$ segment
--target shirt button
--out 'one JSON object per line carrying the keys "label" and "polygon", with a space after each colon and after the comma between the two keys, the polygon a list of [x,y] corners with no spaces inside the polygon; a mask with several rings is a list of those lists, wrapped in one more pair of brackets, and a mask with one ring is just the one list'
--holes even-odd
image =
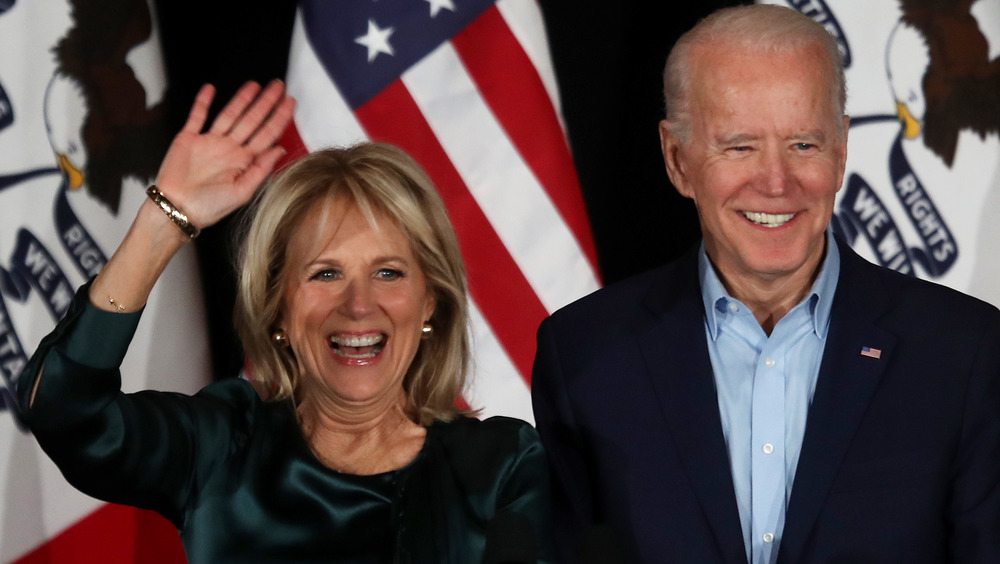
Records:
{"label": "shirt button", "polygon": [[766,358],[765,363],[766,367],[771,368],[773,368],[776,364],[774,359],[772,358]]}
{"label": "shirt button", "polygon": [[764,444],[762,449],[764,453],[769,455],[773,453],[774,449],[773,445],[769,443],[765,443],[767,444]]}
{"label": "shirt button", "polygon": [[765,533],[763,536],[763,540],[765,543],[769,543],[773,542],[775,536],[771,533]]}
{"label": "shirt button", "polygon": [[728,304],[728,309],[733,313],[735,313],[739,311],[739,307],[737,303],[730,301]]}

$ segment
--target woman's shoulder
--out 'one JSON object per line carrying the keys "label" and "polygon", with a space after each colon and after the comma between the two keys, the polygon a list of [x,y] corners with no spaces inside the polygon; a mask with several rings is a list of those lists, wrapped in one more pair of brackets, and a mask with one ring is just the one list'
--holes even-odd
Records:
{"label": "woman's shoulder", "polygon": [[227,419],[230,425],[241,427],[245,433],[253,433],[256,428],[270,434],[285,427],[298,425],[292,404],[286,400],[271,401],[262,399],[252,384],[242,377],[233,377],[219,380],[203,387],[193,398],[192,412],[210,413]]}
{"label": "woman's shoulder", "polygon": [[495,416],[484,419],[466,416],[460,416],[448,422],[436,421],[429,429],[430,433],[437,436],[444,443],[460,447],[471,446],[465,443],[484,444],[492,444],[496,446],[512,446],[523,441],[537,440],[538,435],[533,426],[525,421],[511,417],[501,416]]}
{"label": "woman's shoulder", "polygon": [[428,440],[433,448],[439,449],[448,461],[450,466],[460,473],[472,473],[500,471],[521,464],[534,453],[541,453],[541,444],[536,430],[527,422],[509,417],[495,416],[482,420],[471,417],[458,417],[448,422],[435,422],[428,430]]}
{"label": "woman's shoulder", "polygon": [[240,377],[229,377],[209,384],[189,398],[179,394],[165,394],[177,398],[178,406],[190,419],[194,432],[203,439],[215,441],[228,441],[232,451],[239,451],[254,441],[286,440],[291,427],[297,425],[293,407],[286,401],[268,401],[261,399],[251,383]]}
{"label": "woman's shoulder", "polygon": [[544,451],[535,429],[527,422],[507,417],[492,417],[487,419],[459,418],[447,423],[437,423],[428,430],[428,437],[437,443],[425,469],[435,479],[449,482],[453,491],[459,492],[464,502],[480,508],[490,520],[497,511],[515,511],[527,516],[534,521],[540,539],[548,536],[541,534],[548,518],[548,468]]}
{"label": "woman's shoulder", "polygon": [[205,399],[235,405],[245,408],[254,407],[263,403],[250,382],[241,377],[232,377],[218,380],[203,387],[195,396]]}

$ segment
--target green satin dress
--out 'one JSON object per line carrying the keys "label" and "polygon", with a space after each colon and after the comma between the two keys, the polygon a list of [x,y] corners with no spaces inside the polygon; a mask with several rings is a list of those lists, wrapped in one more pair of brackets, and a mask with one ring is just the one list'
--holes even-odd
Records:
{"label": "green satin dress", "polygon": [[[139,320],[139,313],[114,314],[92,307],[87,298],[88,285],[82,288],[68,314],[42,342],[19,380],[20,401],[29,425],[40,444],[75,487],[105,501],[154,509],[178,527],[190,563],[481,563],[489,525],[498,511],[520,512],[530,523],[540,549],[540,561],[550,561],[548,476],[544,453],[535,430],[525,422],[500,416],[481,421],[469,417],[429,426],[422,450],[408,466],[370,477],[339,473],[318,462],[304,439],[291,402],[262,402],[248,382],[234,378],[209,385],[195,396],[151,391],[123,395],[118,369]],[[26,407],[42,362],[45,367],[33,406]]]}

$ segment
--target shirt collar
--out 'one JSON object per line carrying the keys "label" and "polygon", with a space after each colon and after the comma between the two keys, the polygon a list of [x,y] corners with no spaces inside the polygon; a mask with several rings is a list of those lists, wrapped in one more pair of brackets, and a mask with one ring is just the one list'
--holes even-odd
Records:
{"label": "shirt collar", "polygon": [[[830,228],[826,231],[827,245],[823,264],[810,292],[802,301],[808,301],[809,313],[814,331],[819,338],[826,339],[833,299],[839,277],[840,263],[839,250]],[[732,315],[727,307],[730,301],[741,303],[729,295],[712,267],[702,242],[699,249],[698,258],[699,279],[701,284],[702,297],[709,332],[713,342],[717,339],[721,325],[728,316]]]}

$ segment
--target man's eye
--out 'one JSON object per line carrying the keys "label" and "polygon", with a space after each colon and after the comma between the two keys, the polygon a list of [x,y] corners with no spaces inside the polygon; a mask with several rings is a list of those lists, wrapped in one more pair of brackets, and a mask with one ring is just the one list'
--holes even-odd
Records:
{"label": "man's eye", "polygon": [[796,143],[794,146],[797,150],[802,151],[810,150],[811,149],[815,147],[816,146],[810,143]]}
{"label": "man's eye", "polygon": [[383,280],[394,280],[399,279],[404,277],[404,273],[400,270],[389,268],[380,268],[376,273],[376,278]]}
{"label": "man's eye", "polygon": [[747,152],[751,149],[750,148],[749,146],[734,146],[729,148],[730,151],[739,152]]}

